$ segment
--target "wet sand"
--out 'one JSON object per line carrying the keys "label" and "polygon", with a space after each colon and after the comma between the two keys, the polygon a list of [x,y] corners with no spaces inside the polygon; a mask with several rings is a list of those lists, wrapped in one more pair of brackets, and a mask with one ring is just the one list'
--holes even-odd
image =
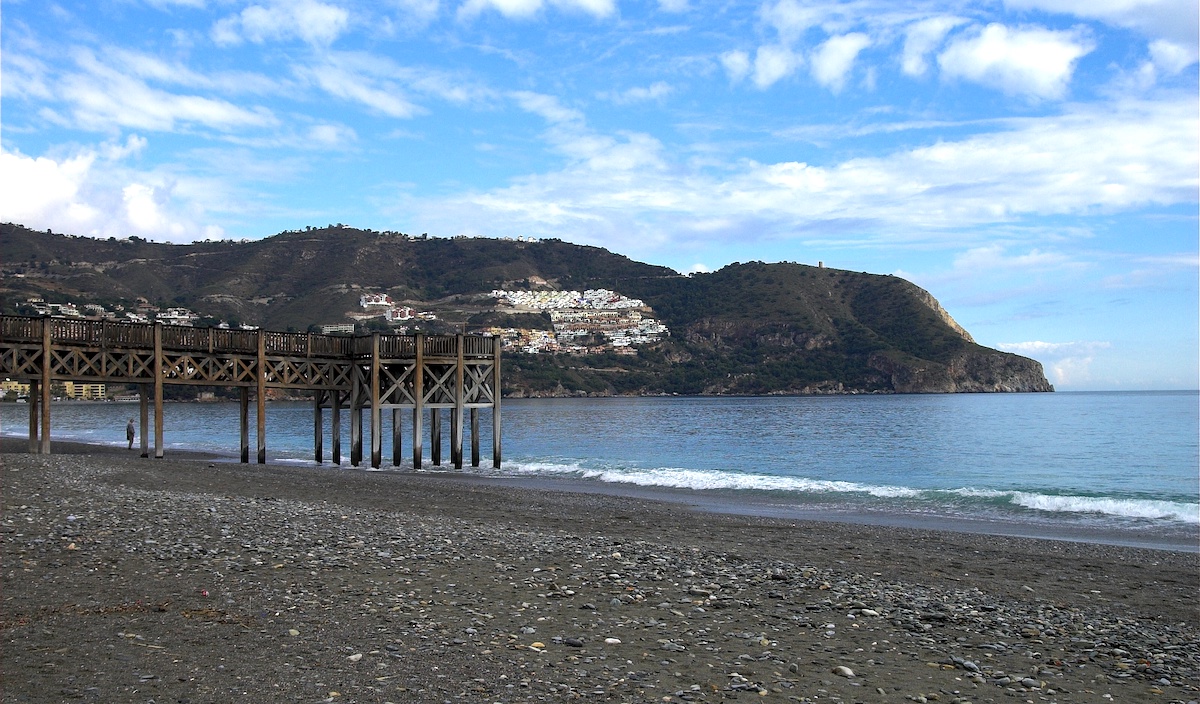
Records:
{"label": "wet sand", "polygon": [[3,456],[2,671],[3,702],[112,701],[199,702],[256,701],[407,702],[642,701],[963,702],[1191,702],[1200,700],[1200,558],[1194,553],[881,525],[812,521],[700,511],[683,502],[523,485],[448,473],[370,472],[272,464],[243,466],[196,455],[149,461],[123,449],[56,444],[50,457],[24,454],[24,441],[5,440]]}

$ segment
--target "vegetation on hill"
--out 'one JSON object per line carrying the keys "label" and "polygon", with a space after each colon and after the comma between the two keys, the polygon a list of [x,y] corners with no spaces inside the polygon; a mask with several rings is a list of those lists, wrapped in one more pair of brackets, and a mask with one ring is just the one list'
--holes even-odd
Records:
{"label": "vegetation on hill", "polygon": [[686,276],[597,248],[550,240],[528,242],[482,238],[426,238],[332,226],[284,233],[253,242],[201,242],[188,245],[155,244],[134,238],[101,240],[32,231],[19,225],[0,225],[3,279],[0,302],[5,313],[20,312],[27,297],[130,305],[140,296],[161,307],[185,306],[205,316],[284,330],[344,321],[363,293],[387,293],[396,301],[437,311],[442,322],[425,324],[429,332],[497,326],[550,329],[548,315],[497,310],[485,294],[496,288],[577,290],[607,288],[644,301],[672,332],[664,342],[639,348],[638,355],[508,355],[504,363],[504,388],[509,395],[638,394],[734,394],[1050,390],[1040,366],[1032,360],[978,346],[940,308],[928,293],[901,278],[787,263],[733,263],[717,272]]}

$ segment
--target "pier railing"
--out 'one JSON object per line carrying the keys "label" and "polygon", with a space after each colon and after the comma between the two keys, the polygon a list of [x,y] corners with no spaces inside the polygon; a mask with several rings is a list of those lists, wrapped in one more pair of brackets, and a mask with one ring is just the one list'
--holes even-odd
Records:
{"label": "pier railing", "polygon": [[[162,325],[161,344],[163,349],[200,352],[258,354],[260,335],[266,355],[341,359],[372,356],[373,336],[338,336],[313,333],[295,333],[258,330],[239,330]],[[155,349],[154,324],[0,315],[0,342],[41,344],[48,325],[51,344],[65,344],[101,349]],[[493,340],[489,337],[470,335],[379,335],[381,357],[392,359],[415,358],[418,339],[424,355],[450,357],[458,355],[458,344],[461,339],[464,357],[490,357],[493,353]]]}

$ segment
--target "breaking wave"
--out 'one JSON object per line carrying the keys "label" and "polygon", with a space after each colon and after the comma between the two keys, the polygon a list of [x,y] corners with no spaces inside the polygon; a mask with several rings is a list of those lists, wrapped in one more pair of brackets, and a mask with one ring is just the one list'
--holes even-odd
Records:
{"label": "breaking wave", "polygon": [[586,466],[576,462],[532,461],[511,463],[502,471],[502,475],[513,476],[570,478],[617,484],[678,489],[768,492],[792,495],[803,502],[804,497],[839,496],[854,501],[889,500],[890,509],[925,511],[941,508],[954,513],[970,513],[973,507],[1011,512],[1029,511],[1052,515],[1066,514],[1200,524],[1200,503],[1143,498],[1071,495],[979,488],[931,489],[729,471],[664,467],[655,468]]}

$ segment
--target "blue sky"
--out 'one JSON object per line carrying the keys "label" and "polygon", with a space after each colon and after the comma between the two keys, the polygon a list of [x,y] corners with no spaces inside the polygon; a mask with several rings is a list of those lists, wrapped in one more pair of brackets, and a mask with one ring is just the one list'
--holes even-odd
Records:
{"label": "blue sky", "polygon": [[974,2],[748,2],[573,0],[4,0],[0,6],[0,220],[75,234],[182,242],[213,238],[260,238],[288,229],[333,223],[416,234],[557,237],[687,272],[714,270],[734,261],[792,261],[903,276],[928,289],[980,343],[1036,357],[1059,390],[1198,388],[1199,91],[1196,0],[1017,0]]}

